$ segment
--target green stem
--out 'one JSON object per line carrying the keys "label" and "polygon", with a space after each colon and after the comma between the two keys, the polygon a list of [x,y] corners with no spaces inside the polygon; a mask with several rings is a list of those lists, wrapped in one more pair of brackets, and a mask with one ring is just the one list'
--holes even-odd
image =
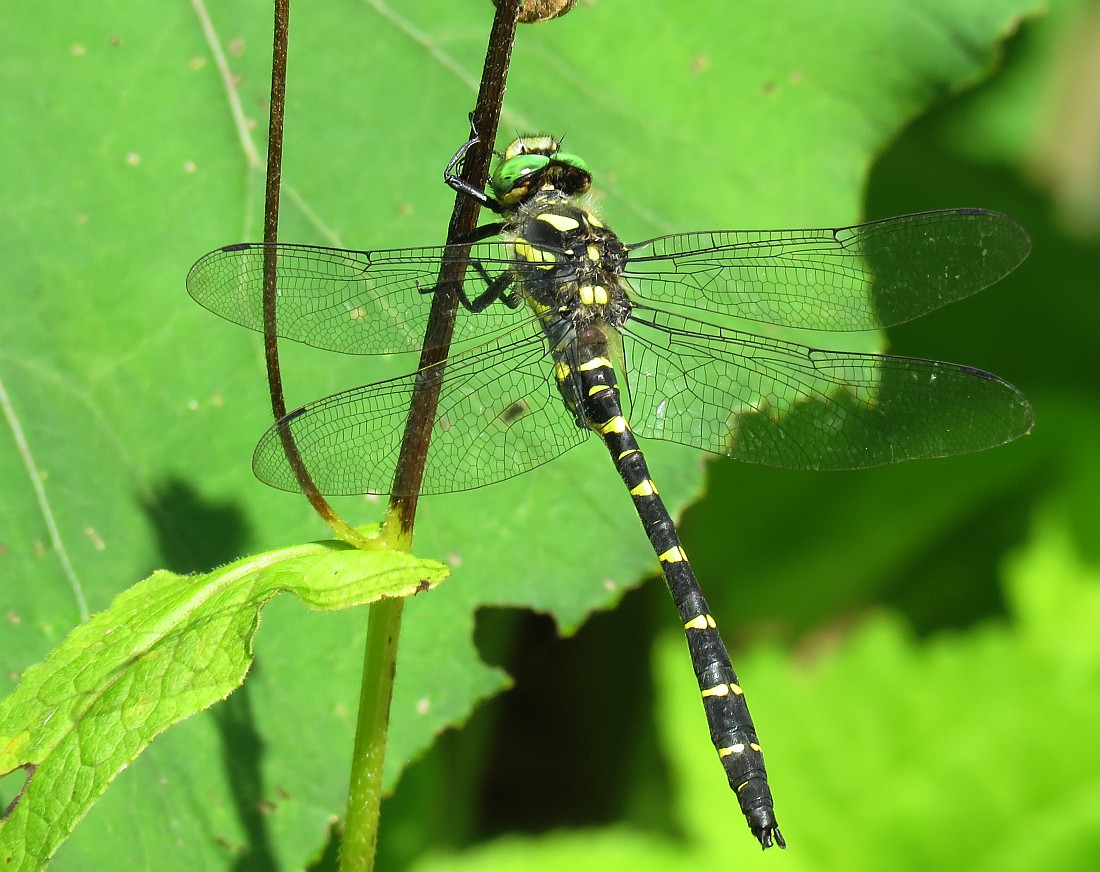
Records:
{"label": "green stem", "polygon": [[380,601],[370,607],[360,706],[340,863],[340,872],[368,872],[373,869],[377,845],[386,744],[400,630],[404,600],[398,598]]}
{"label": "green stem", "polygon": [[[377,847],[390,710],[403,605],[403,600],[383,600],[370,608],[360,704],[340,862],[341,872],[369,872],[373,869]],[[411,548],[416,507],[440,388],[439,380],[426,380],[414,390],[410,403],[410,413],[400,451],[391,499],[377,545],[407,551]],[[474,119],[477,132],[485,139],[467,154],[462,177],[481,189],[486,184],[520,6],[519,0],[499,3],[492,27]],[[463,281],[466,263],[459,261],[443,265],[431,307],[419,369],[424,370],[443,361],[447,355],[457,307],[454,288]],[[448,230],[448,243],[467,238],[477,225],[478,205],[468,197],[456,193],[456,204]]]}

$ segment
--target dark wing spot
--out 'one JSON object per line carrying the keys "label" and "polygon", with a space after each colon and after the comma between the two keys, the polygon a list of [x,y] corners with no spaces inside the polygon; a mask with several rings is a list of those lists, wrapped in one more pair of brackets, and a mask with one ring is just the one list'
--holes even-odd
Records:
{"label": "dark wing spot", "polygon": [[525,401],[520,400],[512,403],[500,414],[499,419],[502,423],[509,425],[513,423],[529,413],[530,409]]}

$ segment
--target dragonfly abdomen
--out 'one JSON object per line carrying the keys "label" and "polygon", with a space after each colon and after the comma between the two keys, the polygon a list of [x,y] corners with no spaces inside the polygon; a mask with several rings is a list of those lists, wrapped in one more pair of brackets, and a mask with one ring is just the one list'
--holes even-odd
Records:
{"label": "dragonfly abdomen", "polygon": [[652,479],[646,460],[622,410],[615,374],[601,330],[583,330],[568,354],[557,355],[556,375],[567,404],[581,426],[586,426],[601,436],[629,493],[659,561],[668,587],[680,615],[715,749],[750,827],[763,847],[786,846],[776,821],[761,748],[745,699],[722,639],[685,552],[672,519]]}

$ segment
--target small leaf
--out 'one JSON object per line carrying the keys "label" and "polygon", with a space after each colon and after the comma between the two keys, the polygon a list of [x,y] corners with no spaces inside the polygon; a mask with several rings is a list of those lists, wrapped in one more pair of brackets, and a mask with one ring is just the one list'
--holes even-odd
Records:
{"label": "small leaf", "polygon": [[8,869],[37,868],[48,859],[111,782],[161,731],[227,697],[242,681],[252,662],[253,641],[264,605],[279,592],[293,592],[310,610],[341,610],[392,597],[406,597],[433,586],[449,574],[443,565],[396,551],[359,551],[331,542],[302,545],[244,559],[204,575],[184,576],[161,570],[117,597],[109,608],[75,629],[43,662],[27,670],[15,692],[0,705],[0,772],[24,779],[0,827],[0,856]]}

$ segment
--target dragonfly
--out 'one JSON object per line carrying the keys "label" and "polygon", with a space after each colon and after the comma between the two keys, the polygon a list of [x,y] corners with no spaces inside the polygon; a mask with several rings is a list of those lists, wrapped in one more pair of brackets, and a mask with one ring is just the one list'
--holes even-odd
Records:
{"label": "dragonfly", "polygon": [[[1007,381],[972,366],[878,353],[830,350],[829,335],[881,331],[978,292],[1012,272],[1029,254],[1030,239],[1017,222],[1000,213],[967,207],[913,214],[847,227],[795,230],[723,230],[676,233],[626,245],[605,223],[593,201],[589,166],[550,135],[519,137],[501,153],[487,192],[467,183],[456,173],[476,134],[451,158],[444,175],[447,184],[498,216],[460,244],[365,251],[277,242],[278,336],[345,355],[419,353],[441,266],[459,261],[470,269],[454,296],[455,330],[448,356],[439,364],[309,402],[274,423],[255,448],[252,468],[261,481],[285,491],[301,490],[281,438],[289,431],[317,488],[325,495],[390,494],[410,400],[418,382],[438,381],[440,392],[420,493],[439,494],[478,488],[526,473],[596,436],[604,443],[641,520],[680,616],[714,747],[752,833],[763,848],[787,845],[778,825],[760,742],[737,674],[637,437],[670,441],[746,462],[803,470],[841,470],[963,454],[1003,444],[1030,432],[1034,414],[1025,396]],[[263,242],[222,246],[199,259],[187,275],[187,290],[198,303],[229,321],[262,333]]]}

